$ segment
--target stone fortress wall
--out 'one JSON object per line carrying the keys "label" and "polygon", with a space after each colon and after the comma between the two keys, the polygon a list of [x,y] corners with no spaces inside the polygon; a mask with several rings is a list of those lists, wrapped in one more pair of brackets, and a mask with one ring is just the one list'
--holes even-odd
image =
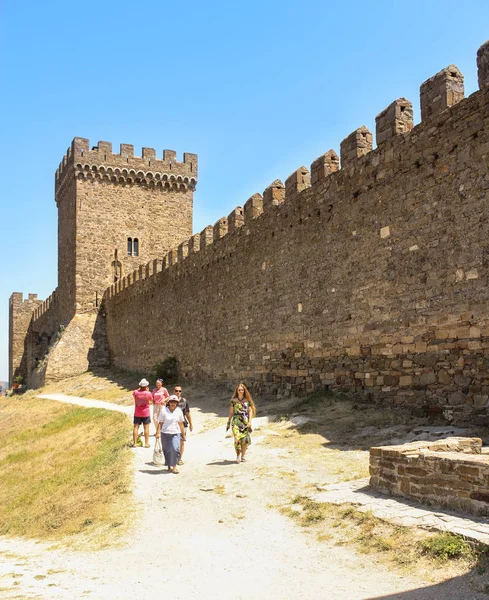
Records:
{"label": "stone fortress wall", "polygon": [[28,294],[28,298],[24,299],[22,293],[14,292],[9,299],[9,383],[11,387],[15,377],[26,372],[27,358],[26,349],[28,345],[26,342],[26,336],[34,311],[43,303],[37,298],[37,294]]}
{"label": "stone fortress wall", "polygon": [[[59,211],[59,248],[69,249],[58,257],[58,276],[60,296],[71,299],[66,317],[71,317],[70,310],[88,310],[99,303],[106,288],[113,283],[118,268],[120,277],[173,247],[192,234],[193,193],[197,178],[197,155],[185,153],[183,162],[177,162],[175,151],[165,150],[162,159],[157,158],[154,148],[143,148],[141,157],[134,157],[134,146],[121,143],[119,154],[112,153],[112,143],[100,142],[91,151],[88,139],[75,138],[57,170],[55,180],[56,200]],[[129,256],[127,250],[127,237],[139,241],[138,254]]]}
{"label": "stone fortress wall", "polygon": [[222,219],[107,288],[104,299],[109,348],[114,365],[130,369],[149,369],[167,356],[178,356],[185,376],[233,381],[245,380],[254,389],[269,394],[288,395],[326,388],[381,403],[406,406],[453,419],[489,423],[489,325],[488,296],[489,258],[489,42],[478,53],[479,91],[464,100],[462,73],[453,64],[421,85],[421,123],[413,128],[411,103],[402,97],[376,117],[377,148],[373,149],[371,132],[363,126],[341,142],[340,161],[333,150],[294,172],[283,185],[279,180]]}
{"label": "stone fortress wall", "polygon": [[[9,376],[11,383],[16,375],[21,375],[32,385],[42,385],[45,380],[58,379],[82,372],[91,366],[108,366],[110,359],[106,341],[105,320],[99,311],[104,292],[109,285],[154,257],[165,253],[192,234],[193,193],[196,184],[198,163],[196,154],[185,153],[183,162],[177,161],[175,151],[165,150],[162,158],[157,158],[154,148],[143,148],[141,157],[134,156],[134,145],[120,144],[120,154],[113,153],[110,142],[100,142],[90,149],[89,139],[75,138],[56,171],[55,189],[58,212],[58,288],[45,302],[18,302],[18,294],[13,294],[11,300],[11,352]],[[138,241],[138,252],[128,254],[128,238]]]}

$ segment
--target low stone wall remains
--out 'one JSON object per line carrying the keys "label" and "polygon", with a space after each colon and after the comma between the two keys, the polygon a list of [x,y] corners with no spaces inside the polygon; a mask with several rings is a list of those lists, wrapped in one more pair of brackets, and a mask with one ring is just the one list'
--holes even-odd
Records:
{"label": "low stone wall remains", "polygon": [[373,447],[370,451],[370,484],[373,489],[388,494],[413,499],[425,504],[438,506],[479,515],[489,516],[489,454],[482,453],[482,439],[453,437],[433,442],[418,441],[397,446]]}

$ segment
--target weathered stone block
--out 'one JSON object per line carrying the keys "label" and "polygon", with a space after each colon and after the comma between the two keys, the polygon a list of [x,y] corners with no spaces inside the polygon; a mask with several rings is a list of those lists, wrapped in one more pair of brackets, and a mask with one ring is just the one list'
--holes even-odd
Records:
{"label": "weathered stone block", "polygon": [[189,254],[198,252],[200,249],[201,238],[201,234],[199,233],[194,235],[189,239]]}
{"label": "weathered stone block", "polygon": [[378,146],[395,135],[407,133],[414,127],[413,114],[413,108],[411,102],[404,98],[400,98],[391,104],[376,117],[376,141]]}
{"label": "weathered stone block", "polygon": [[120,146],[120,155],[124,158],[134,157],[134,145],[130,144],[125,144],[121,143]]}
{"label": "weathered stone block", "polygon": [[180,262],[184,260],[188,255],[189,251],[188,245],[189,245],[187,241],[181,243],[178,247],[177,253],[178,255],[178,261]]}
{"label": "weathered stone block", "polygon": [[436,382],[436,376],[434,372],[425,372],[427,373],[422,373],[419,378],[420,385],[428,385],[432,384]]}
{"label": "weathered stone block", "polygon": [[213,237],[214,241],[215,241],[225,236],[228,232],[228,222],[227,217],[222,217],[222,218],[218,220],[214,226],[213,231]]}
{"label": "weathered stone block", "polygon": [[330,150],[323,155],[317,158],[311,165],[311,184],[315,185],[323,181],[331,174],[339,170],[339,158],[337,154],[334,150]]}
{"label": "weathered stone block", "polygon": [[104,157],[103,160],[106,160],[108,157],[108,155],[112,154],[112,142],[100,141],[98,143],[97,149],[98,147],[98,152]]}
{"label": "weathered stone block", "polygon": [[341,166],[344,167],[352,161],[369,153],[372,149],[372,134],[368,128],[363,126],[353,132],[341,142],[340,147]]}
{"label": "weathered stone block", "polygon": [[284,201],[285,197],[285,187],[281,181],[277,179],[264,190],[263,195],[263,210],[265,211],[274,206],[280,204]]}
{"label": "weathered stone block", "polygon": [[479,87],[481,90],[485,87],[489,85],[489,40],[479,48],[477,55],[478,79]]}
{"label": "weathered stone block", "polygon": [[460,102],[464,97],[464,78],[462,74],[455,65],[450,65],[423,83],[420,89],[421,115],[422,121],[438,114],[442,111]]}
{"label": "weathered stone block", "polygon": [[227,221],[228,219],[228,233],[232,233],[239,228],[244,225],[244,212],[242,207],[239,206],[233,210],[229,215]]}
{"label": "weathered stone block", "polygon": [[263,199],[261,195],[257,193],[250,197],[246,202],[244,206],[244,217],[245,223],[250,223],[254,219],[261,215],[263,211]]}
{"label": "weathered stone block", "polygon": [[[286,180],[285,185],[285,198],[289,198],[309,187],[311,182],[309,170],[306,167],[302,166],[291,174]],[[264,195],[265,198],[265,192]]]}
{"label": "weathered stone block", "polygon": [[202,231],[200,235],[200,249],[204,249],[209,245],[213,243],[214,237],[214,228],[210,225],[206,227]]}

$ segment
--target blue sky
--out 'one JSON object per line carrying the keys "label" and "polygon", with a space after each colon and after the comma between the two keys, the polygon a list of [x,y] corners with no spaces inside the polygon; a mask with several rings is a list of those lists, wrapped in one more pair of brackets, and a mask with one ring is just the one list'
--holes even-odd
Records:
{"label": "blue sky", "polygon": [[408,2],[354,0],[335,3],[308,0],[186,1],[147,0],[139,3],[122,0],[87,0],[81,2],[2,0],[0,23],[1,33],[0,157],[3,170],[0,201],[2,237],[4,244],[0,283],[0,379],[8,379],[8,298],[13,291],[38,293],[44,300],[57,286],[57,214],[54,199],[54,173],[73,136],[88,137],[93,145],[99,140],[134,144],[138,154],[142,146],[154,147],[160,157],[163,148],[199,153],[199,181],[195,196],[194,231],[202,230],[277,178],[284,180],[292,171],[332,148],[339,152],[340,140],[362,124],[374,130],[375,116],[396,98],[406,96],[415,105],[415,120],[419,121],[419,84],[449,64],[455,63],[465,75],[466,96],[477,90],[476,51],[489,37],[489,1],[415,0]]}

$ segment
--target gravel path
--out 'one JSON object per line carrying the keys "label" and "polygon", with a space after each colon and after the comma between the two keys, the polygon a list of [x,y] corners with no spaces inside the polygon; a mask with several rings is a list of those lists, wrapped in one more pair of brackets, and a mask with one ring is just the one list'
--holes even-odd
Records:
{"label": "gravel path", "polygon": [[[272,481],[261,473],[262,465],[280,464],[282,457],[270,455],[270,449],[259,443],[265,433],[255,432],[248,463],[234,464],[232,440],[225,437],[222,427],[200,432],[203,418],[199,411],[193,411],[195,428],[186,445],[185,463],[178,476],[151,465],[152,449],[134,448],[136,512],[134,532],[123,546],[94,552],[79,552],[51,548],[46,544],[20,539],[0,538],[0,587],[13,586],[1,598],[39,598],[52,600],[90,598],[103,600],[148,599],[162,597],[190,600],[200,598],[261,600],[311,598],[333,600],[363,600],[374,598],[413,600],[459,598],[479,600],[488,596],[474,595],[463,588],[463,578],[438,586],[424,587],[423,583],[389,572],[374,559],[356,554],[352,549],[318,541],[307,535],[290,520],[268,505],[274,499],[272,486],[280,485],[279,478]],[[103,407],[131,414],[132,409],[91,400],[60,395],[45,395],[41,397],[92,407]]]}

